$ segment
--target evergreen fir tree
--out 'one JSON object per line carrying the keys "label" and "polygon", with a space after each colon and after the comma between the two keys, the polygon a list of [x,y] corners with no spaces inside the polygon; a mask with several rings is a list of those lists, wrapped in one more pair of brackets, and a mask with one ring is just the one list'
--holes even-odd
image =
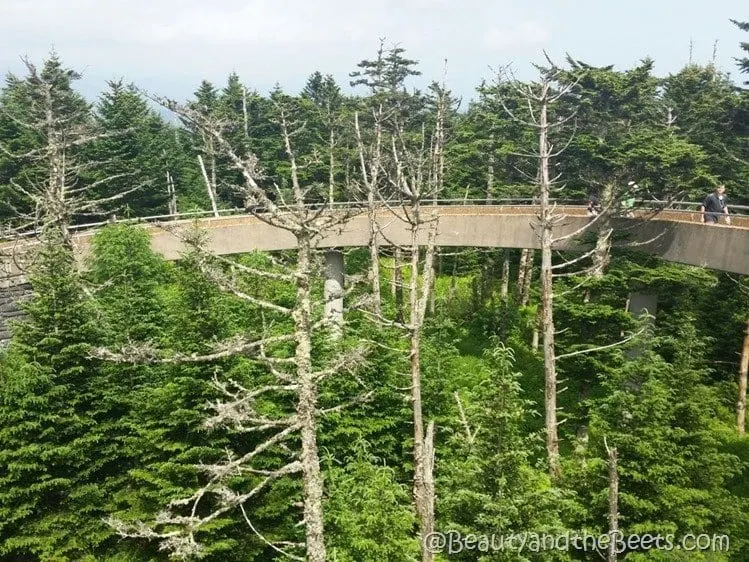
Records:
{"label": "evergreen fir tree", "polygon": [[125,85],[120,81],[109,81],[109,90],[101,95],[97,108],[97,121],[100,128],[109,134],[99,140],[89,148],[89,158],[103,163],[91,177],[96,181],[110,176],[117,178],[106,183],[97,195],[106,196],[127,191],[135,186],[141,186],[138,190],[128,195],[122,204],[127,206],[127,213],[137,216],[166,214],[168,210],[166,176],[167,171],[174,177],[179,168],[180,150],[175,141],[174,131],[164,123],[160,116],[151,109],[133,85]]}
{"label": "evergreen fir tree", "polygon": [[101,520],[104,505],[113,490],[106,478],[106,460],[95,454],[108,439],[93,415],[101,398],[101,377],[96,363],[88,358],[88,350],[102,339],[96,316],[84,295],[76,275],[72,252],[65,247],[53,229],[44,234],[42,250],[31,277],[35,296],[24,306],[28,317],[15,328],[7,363],[3,364],[2,404],[0,408],[0,509],[0,554],[7,560],[34,559],[47,560],[92,560],[113,533]]}
{"label": "evergreen fir tree", "polygon": [[[524,532],[547,533],[564,532],[563,516],[572,504],[568,492],[552,486],[548,476],[537,464],[536,459],[542,456],[543,440],[541,431],[529,429],[528,421],[536,405],[524,397],[520,384],[520,373],[515,371],[515,353],[495,336],[486,350],[480,370],[474,367],[473,386],[459,391],[453,401],[455,405],[451,433],[440,470],[440,500],[438,505],[442,527],[469,533],[507,535]],[[508,552],[492,555],[486,560],[521,560],[517,553]],[[569,560],[564,552],[547,552],[543,560]],[[475,553],[465,552],[460,559],[474,559]]]}
{"label": "evergreen fir tree", "polygon": [[[653,352],[645,353],[614,373],[609,373],[601,383],[606,395],[592,402],[590,437],[601,459],[603,437],[619,452],[620,527],[626,533],[673,533],[677,536],[693,533],[728,533],[733,536],[733,547],[741,549],[741,537],[729,531],[742,528],[742,504],[747,503],[729,493],[726,485],[739,469],[738,459],[725,450],[725,439],[716,420],[722,417],[721,406],[714,390],[706,384],[705,377],[694,365],[694,336],[683,330],[678,355],[671,365]],[[601,513],[597,520],[604,521],[605,508],[599,495],[597,501],[591,496],[591,506],[598,505]]]}
{"label": "evergreen fir tree", "polygon": [[[736,59],[740,70],[743,73],[749,73],[749,56],[744,57]],[[749,22],[742,22],[735,20],[730,20],[743,31],[749,31]],[[749,53],[749,42],[742,42],[740,45],[742,50],[746,53]],[[749,82],[745,83],[749,84]]]}

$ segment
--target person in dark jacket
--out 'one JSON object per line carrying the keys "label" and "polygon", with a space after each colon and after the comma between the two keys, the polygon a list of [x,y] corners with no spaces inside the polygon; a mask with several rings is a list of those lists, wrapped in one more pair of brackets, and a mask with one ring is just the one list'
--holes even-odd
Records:
{"label": "person in dark jacket", "polygon": [[715,191],[707,196],[700,208],[702,222],[708,224],[718,224],[720,216],[723,215],[726,217],[726,223],[730,225],[730,219],[725,194],[726,189],[724,185],[717,185]]}
{"label": "person in dark jacket", "polygon": [[598,204],[598,200],[596,195],[592,194],[588,197],[587,210],[587,216],[597,216],[600,212],[600,207]]}

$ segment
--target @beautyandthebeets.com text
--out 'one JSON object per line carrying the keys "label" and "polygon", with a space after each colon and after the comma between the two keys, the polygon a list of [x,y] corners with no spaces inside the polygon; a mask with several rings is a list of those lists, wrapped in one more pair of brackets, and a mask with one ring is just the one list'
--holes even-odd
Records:
{"label": "@beautyandthebeets.com text", "polygon": [[455,530],[448,530],[444,532],[432,532],[424,538],[424,548],[433,553],[455,554],[473,551],[485,553],[501,552],[532,553],[554,550],[592,552],[606,553],[613,543],[615,549],[618,554],[630,551],[659,550],[669,551],[678,550],[694,552],[699,551],[728,552],[731,542],[727,535],[713,534],[686,534],[680,537],[670,534],[640,534],[624,535],[620,532],[596,535],[585,532],[570,532],[555,534],[530,532],[504,535],[500,534],[464,534]]}

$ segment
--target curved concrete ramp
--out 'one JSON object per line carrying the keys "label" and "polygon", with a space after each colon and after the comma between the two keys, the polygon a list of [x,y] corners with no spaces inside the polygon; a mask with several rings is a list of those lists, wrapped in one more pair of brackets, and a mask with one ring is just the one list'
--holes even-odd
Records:
{"label": "curved concrete ramp", "polygon": [[[643,215],[638,218],[614,218],[614,245],[658,255],[669,261],[749,275],[749,217],[734,215],[732,226],[711,226],[700,223],[695,213],[679,211],[663,211],[655,215]],[[423,216],[437,216],[439,220],[437,243],[441,246],[523,248],[540,248],[535,228],[539,208],[528,206],[428,206],[422,207]],[[145,226],[151,234],[153,248],[168,259],[177,259],[184,248],[182,243],[169,229],[198,226],[208,232],[210,250],[219,254],[232,254],[260,250],[269,251],[291,249],[296,246],[293,234],[267,224],[255,217],[243,215],[164,223],[165,228],[153,224]],[[347,247],[366,246],[370,237],[367,215],[362,213],[352,217],[342,229],[319,241],[319,247]],[[410,240],[409,226],[386,209],[378,212],[378,222],[382,232],[381,245],[408,244]],[[557,210],[566,217],[554,231],[557,238],[575,232],[590,220],[582,207],[564,207]],[[591,239],[590,233],[558,243],[557,249],[582,249],[586,247],[585,238]],[[76,238],[83,252],[92,233],[82,233]],[[427,230],[425,226],[420,240],[426,242]]]}
{"label": "curved concrete ramp", "polygon": [[[749,275],[749,216],[734,216],[732,226],[710,226],[699,223],[697,214],[683,211],[663,211],[655,215],[613,219],[614,245],[658,255],[669,261]],[[539,241],[536,231],[538,208],[529,206],[426,206],[421,208],[424,217],[438,217],[437,243],[441,246],[517,248],[539,248]],[[218,254],[234,254],[260,250],[272,251],[296,248],[296,239],[288,232],[269,225],[250,214],[225,217],[143,224],[144,228],[150,233],[154,250],[170,260],[178,259],[185,248],[176,232],[196,226],[208,232],[208,249]],[[15,303],[30,290],[16,264],[17,260],[1,259],[0,268],[0,345],[9,338],[4,320],[19,316]],[[369,227],[367,215],[363,212],[354,216],[338,231],[319,241],[319,248],[367,246],[369,240]],[[380,245],[410,244],[410,226],[386,209],[378,213],[378,223],[382,232]],[[557,212],[565,217],[554,231],[557,238],[576,232],[590,220],[582,207],[560,207]],[[588,247],[595,234],[587,232],[580,236],[570,238],[557,245],[558,249],[580,250]],[[80,258],[86,259],[95,230],[88,230],[75,234],[75,242]],[[16,242],[0,244],[0,254],[12,255],[29,245]],[[422,243],[426,243],[427,231],[425,226],[420,236]]]}
{"label": "curved concrete ramp", "polygon": [[[662,211],[654,215],[643,212],[636,218],[614,218],[614,245],[658,255],[669,261],[749,275],[749,216],[733,215],[733,225],[708,226],[699,222],[697,213],[682,211]],[[439,224],[437,242],[441,246],[480,247],[539,248],[539,240],[536,233],[538,206],[444,205],[422,207],[423,217],[436,216]],[[143,224],[151,235],[153,249],[170,260],[178,259],[184,248],[180,238],[170,231],[198,227],[208,232],[208,248],[218,254],[233,254],[261,250],[270,251],[292,249],[296,246],[295,237],[288,232],[269,225],[252,215],[235,215],[224,217]],[[367,246],[369,239],[369,226],[364,209],[355,215],[338,231],[319,241],[319,247],[346,247]],[[378,214],[378,223],[382,233],[380,240],[381,245],[410,243],[409,225],[384,208]],[[577,231],[590,220],[582,207],[557,207],[557,212],[565,217],[554,231],[557,238]],[[588,233],[566,240],[557,245],[558,249],[585,249],[594,235]],[[95,231],[89,230],[74,235],[79,254],[85,255]],[[427,230],[424,226],[420,241],[426,242]]]}

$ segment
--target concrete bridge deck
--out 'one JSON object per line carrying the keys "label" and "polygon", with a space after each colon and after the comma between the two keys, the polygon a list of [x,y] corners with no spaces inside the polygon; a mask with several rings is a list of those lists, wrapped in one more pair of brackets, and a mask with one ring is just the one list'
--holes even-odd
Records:
{"label": "concrete bridge deck", "polygon": [[[664,260],[749,275],[749,216],[733,215],[731,226],[721,225],[711,226],[700,223],[696,212],[665,210],[656,213],[641,211],[631,218],[612,218],[614,246],[625,247],[661,256]],[[434,216],[438,218],[437,243],[441,246],[503,248],[539,248],[539,239],[535,228],[539,208],[534,206],[484,205],[438,205],[421,207],[424,217]],[[289,232],[269,225],[254,215],[231,215],[222,217],[202,217],[161,222],[145,219],[141,225],[150,235],[153,249],[169,260],[178,259],[185,248],[177,232],[197,226],[208,233],[207,249],[218,254],[228,255],[260,250],[271,251],[294,249],[297,241]],[[9,257],[17,251],[34,245],[33,241],[18,240],[0,244],[0,300],[0,346],[9,339],[6,321],[20,315],[16,303],[31,291],[22,273]],[[369,242],[369,224],[365,209],[361,210],[336,231],[318,241],[318,248],[330,248],[366,246]],[[410,244],[409,225],[387,210],[380,210],[377,219],[381,231],[380,244]],[[557,207],[557,212],[565,217],[554,231],[557,238],[576,232],[591,219],[583,206]],[[82,261],[88,256],[96,228],[78,229],[74,237],[75,250]],[[557,245],[557,249],[582,250],[590,244],[591,232],[567,239]],[[427,231],[424,227],[420,242],[426,242]],[[347,212],[342,209],[328,212]],[[344,266],[339,263],[340,275]]]}
{"label": "concrete bridge deck", "polygon": [[[749,271],[749,215],[732,215],[732,225],[706,225],[699,222],[699,214],[688,211],[665,210],[657,212],[638,211],[633,218],[616,217],[612,219],[614,230],[614,245],[661,256],[665,260],[747,275]],[[441,246],[516,248],[540,248],[536,228],[539,207],[530,205],[427,205],[422,207],[423,217],[436,216],[439,224],[437,242]],[[254,215],[231,215],[227,216],[149,222],[145,218],[142,225],[151,235],[153,249],[169,260],[178,259],[185,248],[179,237],[170,232],[175,229],[199,227],[208,233],[207,249],[221,255],[243,253],[257,250],[272,251],[294,249],[297,243],[291,233],[269,225]],[[369,225],[365,210],[353,215],[345,225],[318,242],[319,248],[367,246],[369,239]],[[383,209],[378,212],[378,223],[382,233],[380,245],[408,244],[410,240],[409,226],[388,210]],[[590,220],[583,206],[557,207],[557,213],[565,217],[554,231],[557,238],[575,232]],[[74,243],[81,258],[85,258],[96,229],[76,231]],[[557,249],[583,249],[590,233],[563,241],[556,245]],[[0,243],[0,252],[9,253],[16,242]],[[421,241],[426,242],[427,231],[424,227]],[[12,272],[6,260],[6,277]]]}

